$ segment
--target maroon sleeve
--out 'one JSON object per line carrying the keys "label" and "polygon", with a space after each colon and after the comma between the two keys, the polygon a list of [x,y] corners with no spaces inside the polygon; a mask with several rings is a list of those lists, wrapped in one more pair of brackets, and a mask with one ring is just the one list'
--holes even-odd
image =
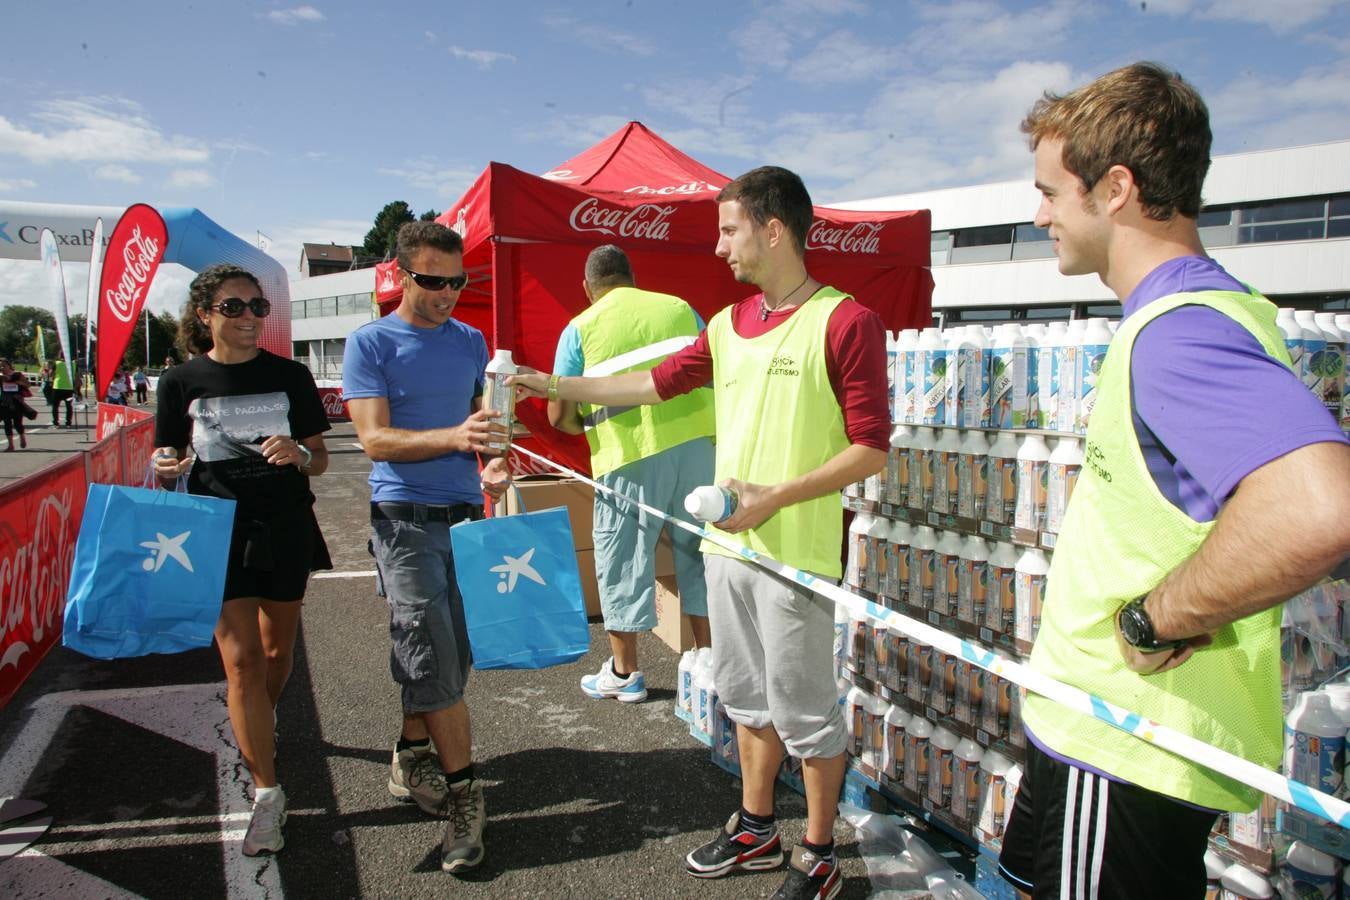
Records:
{"label": "maroon sleeve", "polygon": [[694,343],[673,354],[651,370],[653,383],[660,399],[666,400],[709,384],[713,375],[713,361],[706,328],[698,335]]}
{"label": "maroon sleeve", "polygon": [[883,323],[877,314],[853,300],[845,300],[832,313],[827,326],[827,371],[845,422],[849,442],[885,451],[889,450],[891,429],[886,367],[886,335]]}

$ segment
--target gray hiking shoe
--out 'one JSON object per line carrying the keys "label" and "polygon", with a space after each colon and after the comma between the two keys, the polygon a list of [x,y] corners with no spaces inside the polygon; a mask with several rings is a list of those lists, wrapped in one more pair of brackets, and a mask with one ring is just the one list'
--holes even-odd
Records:
{"label": "gray hiking shoe", "polygon": [[391,795],[402,801],[415,802],[425,813],[435,816],[444,816],[447,790],[439,759],[430,748],[421,750],[411,749],[393,752],[387,787]]}
{"label": "gray hiking shoe", "polygon": [[447,813],[449,820],[442,848],[442,870],[451,873],[458,873],[472,868],[480,864],[484,856],[483,831],[486,817],[484,796],[481,784],[474,778],[450,786],[447,798]]}
{"label": "gray hiking shoe", "polygon": [[256,856],[262,853],[277,853],[284,847],[284,838],[281,830],[286,821],[286,797],[279,789],[272,802],[263,802],[255,800],[250,821],[243,842],[242,852],[247,856]]}

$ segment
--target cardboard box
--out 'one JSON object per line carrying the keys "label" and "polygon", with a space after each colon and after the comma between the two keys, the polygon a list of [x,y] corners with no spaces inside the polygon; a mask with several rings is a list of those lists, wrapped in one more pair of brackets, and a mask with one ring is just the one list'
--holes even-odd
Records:
{"label": "cardboard box", "polygon": [[694,640],[689,618],[682,613],[676,578],[672,575],[658,577],[656,587],[656,611],[658,623],[652,632],[675,651],[680,652],[694,648]]}
{"label": "cardboard box", "polygon": [[506,493],[506,514],[519,514],[523,501],[525,511],[540,511],[560,506],[567,508],[574,538],[574,545],[577,550],[589,550],[593,548],[593,489],[588,485],[575,479],[544,475],[521,477],[515,481],[519,496],[513,490]]}

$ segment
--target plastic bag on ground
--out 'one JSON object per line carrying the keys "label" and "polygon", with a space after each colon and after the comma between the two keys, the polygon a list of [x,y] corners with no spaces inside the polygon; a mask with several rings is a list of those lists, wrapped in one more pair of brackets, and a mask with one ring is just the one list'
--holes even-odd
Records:
{"label": "plastic bag on ground", "polygon": [[920,837],[904,827],[901,818],[867,811],[841,802],[839,806],[840,816],[855,828],[860,853],[866,865],[872,889],[871,897],[886,900],[920,900],[931,897],[935,900],[984,900],[983,895],[972,886]]}

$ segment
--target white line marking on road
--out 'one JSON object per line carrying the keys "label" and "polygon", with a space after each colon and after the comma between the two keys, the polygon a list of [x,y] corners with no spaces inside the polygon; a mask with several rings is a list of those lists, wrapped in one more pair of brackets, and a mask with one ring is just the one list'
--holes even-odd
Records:
{"label": "white line marking on road", "polygon": [[320,572],[312,574],[312,579],[364,578],[369,577],[373,577],[377,574],[375,570],[367,570],[369,571],[324,572]]}

